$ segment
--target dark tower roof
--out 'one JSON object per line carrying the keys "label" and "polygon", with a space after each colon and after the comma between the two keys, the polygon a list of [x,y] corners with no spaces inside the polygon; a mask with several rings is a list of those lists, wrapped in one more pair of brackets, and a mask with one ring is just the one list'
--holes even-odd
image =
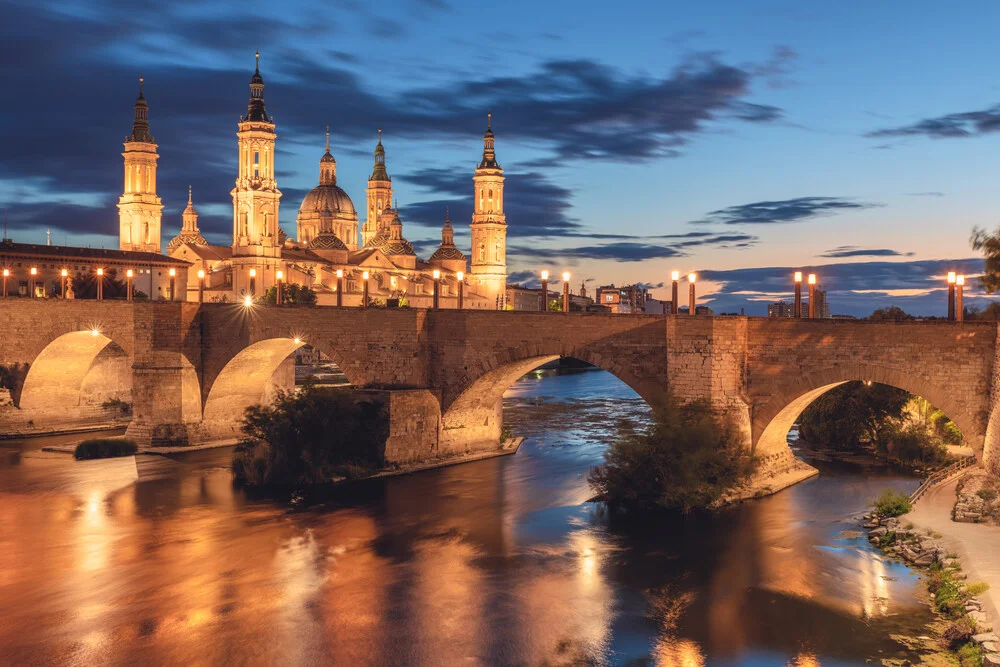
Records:
{"label": "dark tower roof", "polygon": [[485,168],[492,169],[500,169],[501,165],[497,162],[494,147],[494,135],[491,128],[491,110],[488,114],[488,126],[484,136],[484,146],[483,157],[477,168],[483,169]]}
{"label": "dark tower roof", "polygon": [[267,116],[264,99],[264,83],[261,75],[259,71],[259,61],[260,55],[258,51],[255,55],[256,59],[255,71],[250,83],[250,97],[247,115],[241,120],[245,121],[264,122],[270,122]]}
{"label": "dark tower roof", "polygon": [[381,141],[382,129],[378,129],[378,141],[374,155],[374,166],[373,171],[369,179],[371,181],[380,181],[391,182],[391,179],[387,173],[385,163],[385,151]]}
{"label": "dark tower roof", "polygon": [[139,142],[154,143],[155,141],[150,132],[150,128],[148,120],[148,105],[143,94],[143,86],[144,78],[139,76],[139,94],[134,106],[134,118],[133,127],[131,132],[126,139],[127,142]]}

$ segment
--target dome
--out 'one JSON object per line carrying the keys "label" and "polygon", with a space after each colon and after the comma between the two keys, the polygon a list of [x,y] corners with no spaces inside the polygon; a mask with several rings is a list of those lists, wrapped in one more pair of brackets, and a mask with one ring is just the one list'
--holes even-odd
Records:
{"label": "dome", "polygon": [[398,240],[388,240],[382,250],[387,256],[415,256],[416,254],[411,244],[403,238]]}
{"label": "dome", "polygon": [[460,260],[464,261],[466,259],[463,253],[456,246],[442,246],[437,249],[430,258],[430,260]]}
{"label": "dome", "polygon": [[316,250],[347,250],[346,246],[341,239],[331,232],[327,232],[317,235],[309,244],[309,248]]}
{"label": "dome", "polygon": [[320,185],[312,189],[303,200],[299,210],[299,214],[317,213],[321,214],[329,210],[335,218],[347,218],[356,219],[357,214],[352,201],[345,191],[338,186],[330,184],[331,185]]}

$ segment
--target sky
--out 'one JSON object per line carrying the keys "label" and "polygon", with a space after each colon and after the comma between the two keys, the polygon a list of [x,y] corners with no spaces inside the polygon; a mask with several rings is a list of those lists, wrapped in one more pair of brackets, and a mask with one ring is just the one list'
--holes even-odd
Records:
{"label": "sky", "polygon": [[572,273],[572,286],[641,283],[668,299],[670,271],[698,272],[700,300],[717,311],[765,315],[767,302],[790,297],[792,271],[816,272],[835,313],[865,315],[878,307],[897,305],[915,314],[944,314],[944,275],[952,269],[970,275],[967,303],[987,303],[973,276],[983,269],[968,241],[972,227],[997,227],[1000,134],[999,3],[903,1],[822,3],[704,0],[697,2],[471,2],[455,0],[234,2],[214,0],[135,3],[131,0],[0,0],[0,203],[16,241],[66,244],[116,247],[124,136],[129,132],[140,73],[159,150],[158,186],[163,202],[163,244],[178,232],[190,184],[203,233],[211,242],[231,244],[237,117],[246,111],[255,50],[260,50],[267,108],[277,124],[276,162],[282,227],[294,239],[297,207],[317,181],[327,124],[342,186],[362,213],[377,131],[380,127],[406,236],[424,257],[434,251],[448,206],[459,246],[468,249],[473,170],[481,155],[487,110],[492,108],[497,154],[507,175],[508,269],[512,279],[532,285],[542,269]]}

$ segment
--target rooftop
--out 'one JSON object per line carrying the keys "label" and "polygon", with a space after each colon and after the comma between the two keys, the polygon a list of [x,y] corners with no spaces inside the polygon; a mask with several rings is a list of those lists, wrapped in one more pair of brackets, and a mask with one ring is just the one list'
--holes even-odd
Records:
{"label": "rooftop", "polygon": [[107,261],[128,262],[139,264],[168,264],[180,266],[189,266],[189,262],[164,255],[159,253],[87,248],[51,245],[18,243],[9,240],[5,240],[0,243],[0,255],[18,254],[23,255],[50,258],[68,258],[91,261],[103,260]]}

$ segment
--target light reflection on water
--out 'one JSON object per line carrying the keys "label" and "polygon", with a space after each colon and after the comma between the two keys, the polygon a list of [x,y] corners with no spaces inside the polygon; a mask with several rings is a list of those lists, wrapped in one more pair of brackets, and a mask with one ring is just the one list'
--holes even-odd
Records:
{"label": "light reflection on water", "polygon": [[251,501],[230,486],[227,450],[192,453],[176,459],[145,457],[78,463],[66,456],[38,452],[42,442],[8,443],[0,478],[0,657],[4,664],[231,664],[618,664],[641,659],[660,666],[743,665],[853,665],[906,653],[886,636],[917,631],[930,615],[915,598],[916,582],[908,569],[882,560],[854,530],[853,515],[886,486],[910,489],[916,480],[886,472],[824,464],[824,474],[790,490],[719,515],[632,530],[609,531],[600,507],[588,503],[587,473],[597,462],[619,419],[644,420],[645,404],[606,372],[532,373],[508,392],[506,419],[527,441],[513,456],[341,488],[322,504],[301,510],[271,501]]}

